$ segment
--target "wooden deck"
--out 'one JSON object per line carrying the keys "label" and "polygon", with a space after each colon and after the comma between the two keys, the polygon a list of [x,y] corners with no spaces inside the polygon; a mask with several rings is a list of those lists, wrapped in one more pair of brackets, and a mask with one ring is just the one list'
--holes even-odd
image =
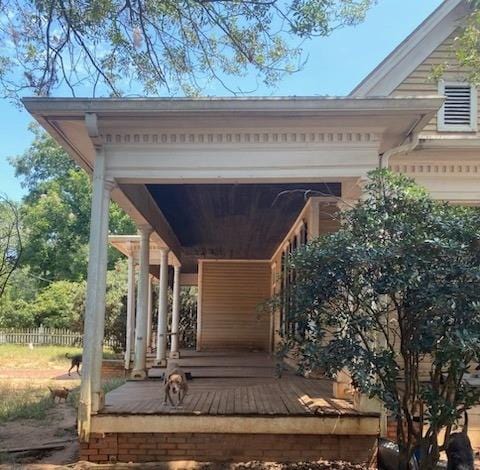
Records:
{"label": "wooden deck", "polygon": [[341,417],[370,416],[355,410],[349,401],[334,399],[332,395],[332,383],[327,380],[306,379],[296,375],[290,370],[285,371],[281,379],[275,378],[275,370],[272,359],[265,353],[247,353],[223,352],[209,353],[183,352],[182,359],[176,361],[183,370],[191,373],[192,379],[189,383],[189,392],[182,407],[176,408],[164,404],[163,384],[161,379],[164,369],[150,369],[150,381],[130,381],[107,394],[105,405],[100,414],[117,415],[176,415],[282,417],[295,416],[299,417],[330,416]]}

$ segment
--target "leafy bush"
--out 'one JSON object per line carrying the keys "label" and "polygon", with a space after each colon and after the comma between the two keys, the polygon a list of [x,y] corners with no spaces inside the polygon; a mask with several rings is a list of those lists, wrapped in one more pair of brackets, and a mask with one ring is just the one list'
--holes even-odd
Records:
{"label": "leafy bush", "polygon": [[[354,386],[363,393],[381,400],[397,421],[397,435],[402,457],[401,469],[406,467],[415,447],[421,447],[421,468],[434,468],[441,449],[438,439],[440,431],[446,428],[447,438],[452,425],[471,407],[479,401],[480,391],[468,385],[462,378],[480,357],[480,216],[479,210],[457,207],[434,201],[411,180],[403,176],[380,170],[370,174],[371,180],[366,187],[366,196],[352,209],[342,213],[342,226],[338,232],[319,239],[297,250],[289,260],[291,285],[289,291],[278,299],[287,315],[284,350],[298,352],[301,367],[305,369],[321,368],[333,376],[344,368],[350,372]],[[428,370],[429,382],[421,381],[422,367]]]}

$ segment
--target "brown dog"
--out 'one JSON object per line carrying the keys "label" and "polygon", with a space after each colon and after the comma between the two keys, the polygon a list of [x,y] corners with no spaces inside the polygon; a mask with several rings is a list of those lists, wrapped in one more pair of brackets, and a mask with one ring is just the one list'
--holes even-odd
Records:
{"label": "brown dog", "polygon": [[[173,364],[168,367],[165,373],[164,384],[164,405],[166,405],[168,400],[172,406],[181,406],[186,395],[188,391],[188,386],[186,376],[184,372],[176,365],[178,364]],[[177,396],[177,404],[175,405],[172,399],[171,393]]]}
{"label": "brown dog", "polygon": [[62,398],[63,398],[65,402],[70,392],[70,390],[65,387],[52,389],[51,387],[48,387],[50,391],[51,396],[54,402],[58,396],[59,400],[57,401],[60,402]]}

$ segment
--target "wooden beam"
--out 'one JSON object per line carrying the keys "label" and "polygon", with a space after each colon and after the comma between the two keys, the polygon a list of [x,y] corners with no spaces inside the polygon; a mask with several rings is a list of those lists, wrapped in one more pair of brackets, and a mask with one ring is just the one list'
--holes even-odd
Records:
{"label": "wooden beam", "polygon": [[123,184],[118,186],[125,196],[135,207],[148,222],[164,242],[175,255],[179,261],[181,258],[181,246],[178,239],[162,212],[158,207],[145,185],[141,184],[132,185]]}

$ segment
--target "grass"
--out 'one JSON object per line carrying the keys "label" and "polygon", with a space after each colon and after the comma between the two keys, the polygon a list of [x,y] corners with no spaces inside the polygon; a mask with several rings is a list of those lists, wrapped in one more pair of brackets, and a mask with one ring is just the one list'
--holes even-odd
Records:
{"label": "grass", "polygon": [[50,393],[45,385],[39,385],[35,386],[28,383],[20,383],[0,381],[0,423],[22,419],[34,419],[38,420],[45,419],[48,410],[54,406],[54,404],[50,397]]}
{"label": "grass", "polygon": [[[54,404],[46,384],[40,384],[34,385],[26,382],[0,381],[0,424],[19,419],[30,419],[41,420],[45,419],[48,410],[52,408]],[[102,387],[105,394],[125,383],[125,379],[121,378],[113,378],[104,382]],[[68,397],[67,402],[70,406],[77,407],[79,395],[79,386],[72,390]]]}
{"label": "grass", "polygon": [[[69,368],[70,360],[65,357],[66,352],[70,355],[79,354],[83,351],[79,348],[62,346],[35,346],[32,350],[26,345],[1,344],[0,347],[0,368],[15,369],[30,369]],[[104,358],[109,359],[115,359],[116,355],[113,351],[107,350],[104,353]]]}
{"label": "grass", "polygon": [[[5,380],[0,380],[0,423],[26,418],[40,420],[45,419],[47,412],[53,405],[46,382],[25,381]],[[67,370],[70,364],[70,360],[64,354],[81,354],[81,349],[72,347],[54,346],[41,346],[31,349],[27,346],[19,345],[0,345],[0,369],[52,369],[61,368]],[[125,383],[125,379],[109,379],[102,385],[105,393]],[[78,401],[79,389],[78,387],[71,391],[67,401],[72,406],[76,406]],[[112,351],[104,351],[104,358],[112,358],[116,357]]]}

